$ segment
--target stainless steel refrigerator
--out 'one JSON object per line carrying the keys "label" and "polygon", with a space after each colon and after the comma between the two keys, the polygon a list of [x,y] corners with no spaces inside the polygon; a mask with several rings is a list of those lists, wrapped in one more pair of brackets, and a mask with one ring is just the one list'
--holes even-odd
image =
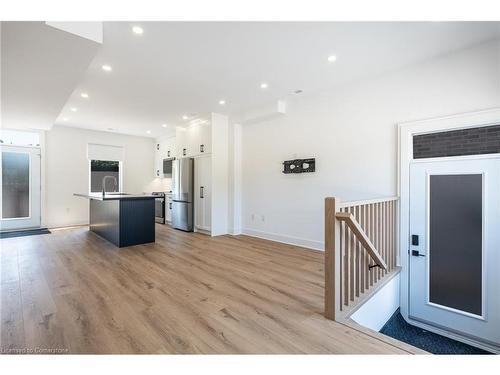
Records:
{"label": "stainless steel refrigerator", "polygon": [[173,161],[172,166],[172,227],[186,231],[193,231],[194,181],[194,160],[191,158],[181,158]]}

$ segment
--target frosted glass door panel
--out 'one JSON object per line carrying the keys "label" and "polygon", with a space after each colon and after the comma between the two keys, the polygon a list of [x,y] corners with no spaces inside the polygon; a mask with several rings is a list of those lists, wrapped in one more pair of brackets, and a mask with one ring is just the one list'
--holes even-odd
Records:
{"label": "frosted glass door panel", "polygon": [[481,174],[455,174],[451,175],[430,175],[430,218],[429,235],[430,245],[429,252],[430,278],[429,282],[430,302],[478,315],[482,315],[482,247],[483,215],[482,208],[483,190]]}
{"label": "frosted glass door panel", "polygon": [[35,147],[19,147],[0,144],[0,231],[6,231],[41,227],[41,178],[40,149]]}
{"label": "frosted glass door panel", "polygon": [[28,218],[30,215],[30,157],[28,153],[4,152],[2,154],[2,218],[7,219]]}

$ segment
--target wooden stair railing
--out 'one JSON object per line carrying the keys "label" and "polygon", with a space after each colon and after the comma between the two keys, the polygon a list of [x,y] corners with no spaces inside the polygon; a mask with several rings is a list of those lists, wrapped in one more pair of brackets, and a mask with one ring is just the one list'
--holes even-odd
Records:
{"label": "wooden stair railing", "polygon": [[343,203],[337,198],[326,198],[325,203],[325,317],[334,320],[345,320],[381,286],[400,270],[397,264],[397,208],[398,198],[388,198],[365,201]]}
{"label": "wooden stair railing", "polygon": [[338,212],[334,215],[338,220],[345,221],[349,228],[354,234],[355,236],[361,243],[372,259],[375,263],[375,265],[380,267],[385,270],[387,270],[387,266],[385,262],[373,244],[359,224],[354,217],[352,213],[344,212]]}

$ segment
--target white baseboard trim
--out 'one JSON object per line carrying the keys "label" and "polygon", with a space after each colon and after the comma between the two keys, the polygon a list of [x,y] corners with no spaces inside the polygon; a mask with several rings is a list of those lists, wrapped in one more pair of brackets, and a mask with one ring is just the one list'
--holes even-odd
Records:
{"label": "white baseboard trim", "polygon": [[229,228],[228,230],[228,234],[233,235],[239,235],[243,234],[242,230],[238,228],[238,229],[233,228]]}
{"label": "white baseboard trim", "polygon": [[211,232],[210,231],[194,227],[194,232],[199,233],[206,235],[211,236]]}
{"label": "white baseboard trim", "polygon": [[44,225],[49,229],[58,229],[74,227],[83,226],[88,226],[89,224],[87,220],[87,222],[83,222],[79,221],[80,222],[62,223],[57,223]]}
{"label": "white baseboard trim", "polygon": [[319,241],[312,240],[295,237],[284,235],[272,233],[245,228],[242,232],[243,234],[254,237],[270,240],[287,244],[292,245],[299,246],[319,251],[324,251],[324,243]]}

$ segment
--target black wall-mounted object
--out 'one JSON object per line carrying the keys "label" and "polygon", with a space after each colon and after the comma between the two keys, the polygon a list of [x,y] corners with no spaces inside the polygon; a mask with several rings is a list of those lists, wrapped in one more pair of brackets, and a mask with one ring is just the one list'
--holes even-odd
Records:
{"label": "black wall-mounted object", "polygon": [[284,161],[282,166],[284,166],[283,173],[287,174],[294,173],[300,173],[315,172],[315,158],[309,158],[307,159],[299,159]]}

